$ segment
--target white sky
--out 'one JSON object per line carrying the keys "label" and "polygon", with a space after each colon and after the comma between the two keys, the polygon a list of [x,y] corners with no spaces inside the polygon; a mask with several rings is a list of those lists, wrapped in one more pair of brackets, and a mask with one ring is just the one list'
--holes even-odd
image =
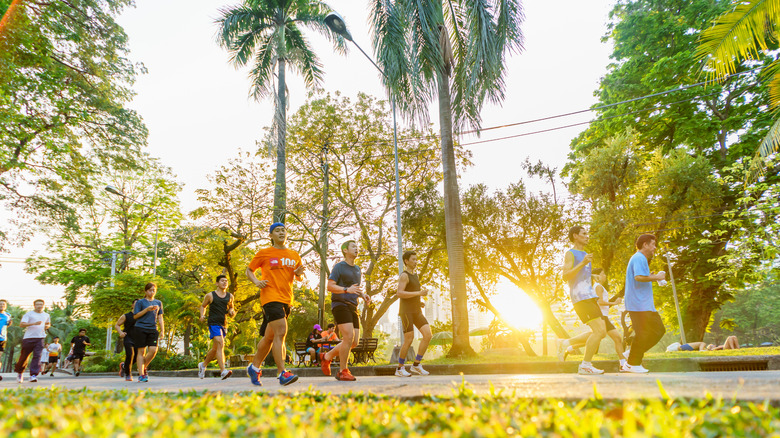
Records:
{"label": "white sky", "polygon": [[[206,175],[236,155],[238,149],[253,150],[273,116],[273,101],[250,101],[247,70],[237,71],[228,64],[228,54],[215,43],[215,22],[219,8],[228,4],[223,0],[137,0],[137,7],[125,12],[118,20],[128,34],[132,60],[143,63],[149,71],[134,84],[138,94],[132,105],[142,116],[149,130],[149,152],[171,167],[184,186],[181,196],[182,209],[185,213],[197,207],[194,190],[206,186]],[[486,106],[483,112],[483,128],[497,126],[584,109],[595,103],[594,91],[609,62],[610,44],[601,43],[612,0],[526,0],[524,4],[526,19],[523,27],[525,51],[508,59],[506,99],[501,106]],[[461,175],[461,187],[481,182],[497,190],[519,180],[519,165],[529,155],[533,161],[541,160],[559,169],[565,164],[570,142],[585,126],[578,126],[550,132],[471,146],[474,166]],[[351,97],[360,92],[386,97],[377,71],[352,44],[346,57],[334,54],[330,44],[316,33],[308,32],[307,37],[324,65],[325,75],[324,89]],[[23,270],[23,264],[12,262],[43,248],[44,239],[40,237],[0,257],[0,282],[6,286],[0,296],[17,305],[26,305],[36,296],[50,301],[61,299],[63,287],[41,285]],[[368,22],[368,3],[351,0],[334,0],[327,3],[343,16],[356,42],[369,54],[373,53]],[[485,132],[481,140],[508,136],[591,120],[591,114],[586,114]],[[287,73],[291,115],[304,101],[307,93],[300,77]],[[438,116],[432,110],[431,118],[438,133]],[[460,139],[463,144],[478,140],[471,136]]]}

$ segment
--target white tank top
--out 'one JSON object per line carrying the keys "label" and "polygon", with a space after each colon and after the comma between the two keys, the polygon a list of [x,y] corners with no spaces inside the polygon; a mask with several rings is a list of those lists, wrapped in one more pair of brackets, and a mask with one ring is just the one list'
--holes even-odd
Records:
{"label": "white tank top", "polygon": [[[594,290],[598,296],[599,289],[603,291],[600,299],[605,302],[609,301],[608,291],[596,281],[593,286]],[[604,316],[608,316],[610,306],[606,305],[599,305],[600,308]]]}

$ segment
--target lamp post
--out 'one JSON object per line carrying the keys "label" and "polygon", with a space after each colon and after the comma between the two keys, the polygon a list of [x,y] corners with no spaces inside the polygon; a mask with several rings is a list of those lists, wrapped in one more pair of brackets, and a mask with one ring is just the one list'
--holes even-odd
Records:
{"label": "lamp post", "polygon": [[124,194],[120,190],[113,186],[107,185],[105,188],[106,191],[110,193],[127,199],[131,201],[149,209],[155,213],[155,220],[156,228],[154,246],[153,273],[153,277],[156,277],[157,255],[158,248],[159,228],[159,212],[154,208],[138,201]]}
{"label": "lamp post", "polygon": [[[403,272],[404,266],[402,258],[403,251],[400,200],[399,170],[398,157],[397,128],[395,99],[388,88],[388,94],[390,98],[393,118],[393,132],[395,175],[396,218],[398,249],[398,267],[399,277]],[[360,51],[383,76],[387,77],[386,73],[374,61],[353,39],[342,17],[337,12],[332,12],[326,16],[325,21],[326,25],[335,33],[343,37],[354,44]],[[403,335],[399,316],[398,322],[399,328],[399,344],[397,348],[400,352],[400,345],[403,339]]]}
{"label": "lamp post", "polygon": [[[400,200],[399,171],[398,156],[397,129],[395,99],[388,89],[391,104],[393,117],[393,139],[394,145],[395,179],[396,213],[396,222],[398,241],[398,264],[399,276],[403,271],[402,250],[403,252],[402,239]],[[354,44],[361,52],[383,76],[388,77],[385,73],[363,49],[354,41],[350,32],[349,32],[343,19],[338,13],[332,12],[326,16],[325,21],[326,25],[335,33],[343,37]]]}

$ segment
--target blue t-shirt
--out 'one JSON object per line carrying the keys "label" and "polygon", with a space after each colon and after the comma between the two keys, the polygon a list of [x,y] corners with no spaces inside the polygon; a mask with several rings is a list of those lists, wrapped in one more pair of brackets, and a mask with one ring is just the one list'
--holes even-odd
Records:
{"label": "blue t-shirt", "polygon": [[136,301],[133,313],[138,314],[146,308],[155,305],[159,306],[158,307],[157,311],[150,311],[135,320],[135,327],[147,330],[157,330],[157,315],[163,315],[163,306],[160,300],[155,299],[150,301],[145,298]]}
{"label": "blue t-shirt", "polygon": [[[350,265],[343,260],[335,265],[329,277],[329,280],[334,280],[339,287],[349,287],[355,284],[360,284],[362,275],[359,267],[355,265]],[[349,293],[341,293],[339,294],[331,293],[332,309],[339,306],[351,305],[357,307],[359,294]]]}
{"label": "blue t-shirt", "polygon": [[654,304],[653,295],[652,282],[640,282],[635,280],[635,276],[651,276],[648,260],[646,256],[640,252],[636,252],[631,258],[628,264],[626,272],[625,293],[625,308],[629,311],[656,311]]}
{"label": "blue t-shirt", "polygon": [[[569,287],[572,303],[576,303],[585,299],[598,298],[592,286],[591,279],[591,264],[589,263],[576,273],[576,275],[569,280]],[[582,262],[583,259],[587,253],[586,252],[574,249],[568,250],[573,254],[574,258],[573,266],[575,266]]]}
{"label": "blue t-shirt", "polygon": [[5,341],[7,336],[7,328],[11,319],[11,315],[5,312],[0,312],[0,341]]}

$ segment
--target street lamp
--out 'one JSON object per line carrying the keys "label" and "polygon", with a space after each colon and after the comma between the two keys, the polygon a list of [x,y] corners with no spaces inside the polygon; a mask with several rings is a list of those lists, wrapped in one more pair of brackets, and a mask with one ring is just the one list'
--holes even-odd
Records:
{"label": "street lamp", "polygon": [[138,201],[124,194],[120,190],[113,186],[107,185],[105,188],[106,191],[110,193],[127,199],[131,201],[149,209],[155,213],[155,220],[156,228],[154,246],[153,273],[153,277],[156,277],[157,256],[158,248],[159,226],[159,212],[154,208]]}
{"label": "street lamp", "polygon": [[[396,111],[395,99],[388,88],[388,93],[390,98],[393,116],[393,131],[395,170],[396,221],[398,241],[398,263],[399,277],[403,272],[402,250],[403,252],[402,239],[400,200],[399,169],[398,158]],[[374,66],[383,76],[388,77],[385,73],[374,61],[353,39],[342,17],[337,12],[332,12],[326,16],[325,21],[326,25],[335,33],[343,37],[354,44],[360,51]]]}
{"label": "street lamp", "polygon": [[[395,100],[388,87],[388,93],[391,103],[393,118],[393,139],[394,145],[395,179],[396,213],[397,240],[398,242],[398,267],[399,277],[403,273],[404,267],[402,256],[403,252],[400,200],[399,170],[398,157],[397,129]],[[342,17],[337,12],[332,12],[326,16],[325,21],[326,25],[335,33],[343,37],[354,44],[361,52],[383,76],[387,77],[386,73],[374,61],[353,39]],[[399,344],[397,347],[400,355],[400,345],[403,339],[402,327],[399,315]]]}

